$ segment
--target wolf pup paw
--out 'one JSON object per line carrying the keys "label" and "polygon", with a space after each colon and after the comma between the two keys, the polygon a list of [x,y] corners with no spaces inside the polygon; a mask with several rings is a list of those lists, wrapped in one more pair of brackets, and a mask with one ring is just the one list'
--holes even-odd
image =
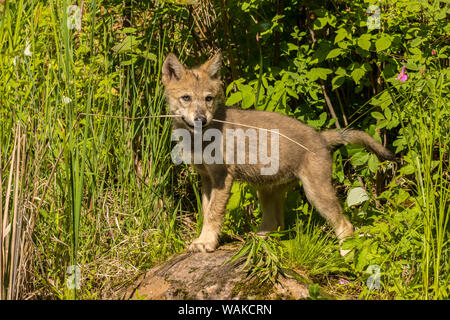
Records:
{"label": "wolf pup paw", "polygon": [[191,252],[214,252],[218,245],[219,244],[215,241],[206,241],[202,239],[198,238],[193,241],[188,250]]}

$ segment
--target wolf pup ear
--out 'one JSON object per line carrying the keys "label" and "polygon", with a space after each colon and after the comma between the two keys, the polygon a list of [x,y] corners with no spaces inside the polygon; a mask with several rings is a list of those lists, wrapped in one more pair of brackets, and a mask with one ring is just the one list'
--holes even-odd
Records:
{"label": "wolf pup ear", "polygon": [[222,57],[220,50],[213,56],[213,57],[202,65],[201,68],[207,72],[210,77],[211,78],[216,79],[214,78],[219,78],[219,72],[221,67],[221,63]]}
{"label": "wolf pup ear", "polygon": [[163,64],[162,69],[162,80],[164,84],[165,84],[173,80],[180,80],[182,76],[183,76],[185,72],[185,68],[173,53],[169,53],[166,58]]}

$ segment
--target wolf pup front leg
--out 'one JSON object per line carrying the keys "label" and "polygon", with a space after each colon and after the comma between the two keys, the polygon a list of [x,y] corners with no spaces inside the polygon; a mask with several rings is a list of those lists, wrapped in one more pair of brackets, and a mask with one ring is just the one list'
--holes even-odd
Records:
{"label": "wolf pup front leg", "polygon": [[202,198],[203,224],[201,233],[199,237],[193,241],[189,248],[189,251],[196,252],[213,252],[218,246],[218,242],[226,206],[228,202],[233,181],[232,176],[227,173],[225,169],[221,172],[214,172],[213,175],[206,177],[202,173]]}
{"label": "wolf pup front leg", "polygon": [[[173,129],[187,130],[195,154],[195,145],[203,142],[193,141],[198,137],[195,131],[201,127],[206,127],[210,125],[214,116],[224,100],[223,85],[219,77],[219,71],[221,64],[221,54],[219,52],[198,68],[187,70],[174,54],[168,54],[163,64],[162,71],[162,81],[165,88],[166,98],[171,114],[180,116],[173,119]],[[215,250],[218,245],[218,240],[221,229],[223,217],[230,194],[233,179],[224,165],[208,165],[202,162],[196,163],[196,157],[189,156],[190,160],[202,177],[202,198],[203,226],[199,238],[195,239],[189,249],[193,251],[209,252]]]}

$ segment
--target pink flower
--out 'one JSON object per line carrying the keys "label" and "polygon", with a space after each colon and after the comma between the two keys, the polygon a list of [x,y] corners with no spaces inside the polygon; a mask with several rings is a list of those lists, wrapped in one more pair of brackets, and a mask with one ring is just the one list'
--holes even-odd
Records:
{"label": "pink flower", "polygon": [[407,68],[404,66],[403,66],[401,71],[397,78],[397,80],[404,82],[408,79],[408,76],[405,69]]}
{"label": "pink flower", "polygon": [[432,55],[436,55],[436,53],[434,49],[432,51]]}
{"label": "pink flower", "polygon": [[342,279],[341,278],[338,282],[339,285],[345,285],[350,284],[350,282],[346,280]]}

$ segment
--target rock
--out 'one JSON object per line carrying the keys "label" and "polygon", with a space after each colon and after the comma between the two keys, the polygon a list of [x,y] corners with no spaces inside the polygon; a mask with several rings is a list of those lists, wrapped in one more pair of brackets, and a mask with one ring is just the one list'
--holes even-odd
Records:
{"label": "rock", "polygon": [[243,299],[303,299],[308,297],[308,286],[295,278],[287,278],[280,276],[274,286],[269,280],[261,284],[258,279],[247,279],[246,272],[241,270],[245,258],[238,259],[232,263],[228,263],[232,256],[236,254],[238,247],[231,245],[226,245],[211,253],[184,253],[174,256],[164,263],[146,272],[124,295],[124,299],[174,300],[185,299],[207,300],[209,299],[220,300]]}

